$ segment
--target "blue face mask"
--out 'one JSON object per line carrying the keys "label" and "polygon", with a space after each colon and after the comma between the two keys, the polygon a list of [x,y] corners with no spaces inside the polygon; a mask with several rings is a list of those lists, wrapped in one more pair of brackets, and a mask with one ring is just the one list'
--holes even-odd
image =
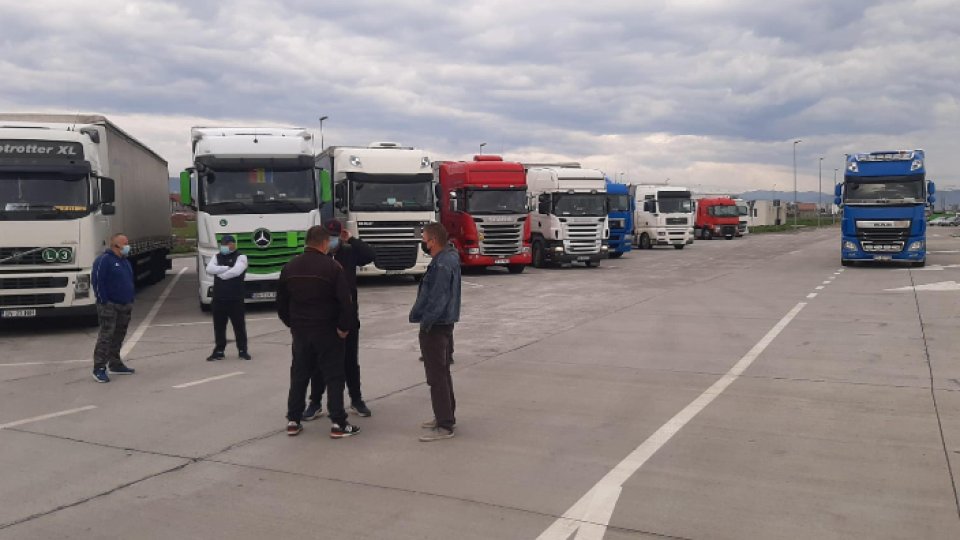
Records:
{"label": "blue face mask", "polygon": [[124,258],[130,254],[131,248],[129,245],[124,245],[121,249],[121,254]]}
{"label": "blue face mask", "polygon": [[340,244],[340,238],[338,237],[333,237],[330,239],[329,246],[329,250],[331,251],[335,251],[339,248]]}
{"label": "blue face mask", "polygon": [[230,248],[227,246],[220,246],[220,253],[225,256],[230,254],[231,252]]}

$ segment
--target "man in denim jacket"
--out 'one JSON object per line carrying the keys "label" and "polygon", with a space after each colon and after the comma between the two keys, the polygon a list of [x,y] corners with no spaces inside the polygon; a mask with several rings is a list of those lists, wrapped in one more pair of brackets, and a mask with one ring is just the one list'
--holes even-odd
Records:
{"label": "man in denim jacket", "polygon": [[433,258],[420,284],[416,301],[410,312],[409,321],[420,324],[419,340],[427,381],[430,389],[434,418],[423,423],[421,427],[431,430],[429,434],[420,437],[420,441],[427,442],[452,438],[454,434],[456,405],[450,370],[454,324],[459,321],[461,294],[461,277],[459,256],[455,250],[448,246],[448,236],[441,223],[430,223],[424,228],[421,248]]}

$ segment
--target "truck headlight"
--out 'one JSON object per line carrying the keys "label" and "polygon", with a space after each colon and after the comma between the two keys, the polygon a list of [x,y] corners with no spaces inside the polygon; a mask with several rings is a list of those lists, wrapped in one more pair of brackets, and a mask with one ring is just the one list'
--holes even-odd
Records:
{"label": "truck headlight", "polygon": [[85,298],[89,296],[91,281],[89,274],[81,274],[77,276],[75,283],[75,298]]}
{"label": "truck headlight", "polygon": [[911,165],[911,172],[922,168],[923,166],[923,160],[918,159],[914,159]]}
{"label": "truck headlight", "polygon": [[919,240],[912,242],[909,246],[908,251],[913,252],[918,252],[924,250],[924,241]]}
{"label": "truck headlight", "polygon": [[843,242],[843,249],[846,251],[857,251],[858,249],[857,245],[853,242],[848,240]]}
{"label": "truck headlight", "polygon": [[530,246],[523,246],[521,250],[521,253],[527,254],[525,253],[530,253],[531,250]]}
{"label": "truck headlight", "polygon": [[658,231],[657,234],[659,236],[665,236],[666,234],[666,232],[664,231]]}
{"label": "truck headlight", "polygon": [[601,247],[601,251],[607,251],[609,248],[610,247],[606,245],[602,245]]}
{"label": "truck headlight", "polygon": [[469,255],[478,255],[480,252],[479,248],[468,248],[467,252],[468,252]]}
{"label": "truck headlight", "polygon": [[563,248],[562,246],[558,246],[554,248],[554,251],[557,253],[561,253],[563,252]]}

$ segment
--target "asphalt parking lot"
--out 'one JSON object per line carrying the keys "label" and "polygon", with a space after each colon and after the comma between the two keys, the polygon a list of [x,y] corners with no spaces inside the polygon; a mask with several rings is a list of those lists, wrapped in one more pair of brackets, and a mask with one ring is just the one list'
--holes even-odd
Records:
{"label": "asphalt parking lot", "polygon": [[597,268],[531,269],[519,276],[497,271],[464,274],[462,323],[456,329],[457,438],[432,444],[418,443],[419,423],[432,415],[413,326],[406,321],[417,287],[407,279],[363,280],[360,288],[362,381],[372,418],[350,417],[364,432],[350,439],[330,440],[326,420],[311,421],[297,438],[283,434],[291,339],[268,305],[247,312],[253,362],[240,361],[231,345],[225,362],[204,362],[212,346],[211,319],[198,310],[193,260],[178,259],[167,279],[139,296],[125,357],[138,373],[101,386],[92,380],[90,358],[97,329],[61,321],[20,323],[0,329],[0,539],[96,538],[417,538],[510,539],[763,538],[960,538],[956,483],[960,483],[960,278],[960,239],[933,229],[927,268],[840,267],[837,231],[757,235],[731,241],[699,241],[687,248],[634,252]]}

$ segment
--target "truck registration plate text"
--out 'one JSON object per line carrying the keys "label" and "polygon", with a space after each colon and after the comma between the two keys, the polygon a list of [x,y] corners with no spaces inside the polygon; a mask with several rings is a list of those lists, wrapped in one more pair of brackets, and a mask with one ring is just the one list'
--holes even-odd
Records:
{"label": "truck registration plate text", "polygon": [[36,309],[9,309],[7,310],[3,310],[0,317],[5,318],[23,318],[34,317],[38,314]]}
{"label": "truck registration plate text", "polygon": [[509,263],[509,259],[497,259],[493,262],[496,264],[507,264]]}
{"label": "truck registration plate text", "polygon": [[276,296],[276,292],[269,291],[271,292],[256,292],[252,294],[252,299],[275,299],[277,295]]}

